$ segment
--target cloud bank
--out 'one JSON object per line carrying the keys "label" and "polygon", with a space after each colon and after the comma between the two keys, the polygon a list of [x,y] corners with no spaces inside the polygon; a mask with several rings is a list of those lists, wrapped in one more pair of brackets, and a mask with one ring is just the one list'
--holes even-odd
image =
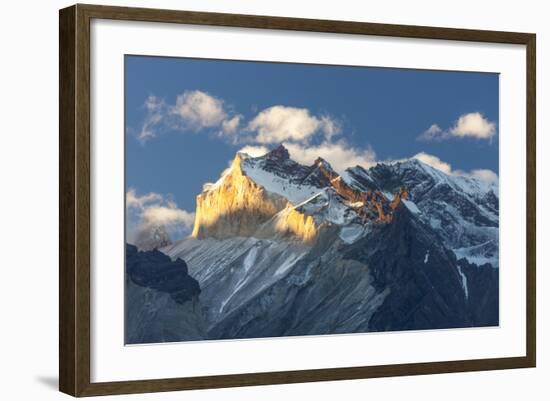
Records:
{"label": "cloud bank", "polygon": [[144,103],[147,113],[141,129],[137,135],[137,139],[142,143],[150,139],[155,137],[157,134],[158,125],[162,124],[166,114],[167,107],[163,100],[155,96],[151,95],[146,100]]}
{"label": "cloud bank", "polygon": [[[147,114],[138,138],[143,142],[155,137],[158,133],[168,129],[185,132],[211,132],[216,129],[219,137],[242,146],[240,151],[254,157],[267,153],[272,145],[282,143],[288,150],[293,160],[306,165],[312,164],[318,156],[327,160],[337,172],[342,173],[345,169],[359,165],[368,169],[378,162],[374,151],[370,145],[365,148],[351,146],[344,138],[338,137],[342,130],[337,120],[326,114],[315,114],[310,109],[280,105],[275,105],[259,111],[247,122],[243,115],[229,111],[222,99],[200,90],[184,91],[176,97],[175,104],[169,105],[165,101],[154,96],[149,96],[145,102]],[[127,195],[127,204],[139,210],[142,224],[155,224],[192,226],[194,215],[179,209],[160,195],[152,193],[137,197],[132,190]],[[460,116],[452,126],[445,129],[434,123],[416,139],[424,141],[441,141],[453,138],[462,138],[491,139],[496,133],[496,123],[490,121],[477,111]],[[473,177],[487,183],[498,183],[498,174],[486,169],[476,169],[468,172],[453,169],[451,165],[438,157],[421,151],[413,157],[447,174]]]}
{"label": "cloud bank", "polygon": [[255,141],[259,143],[279,143],[285,141],[303,142],[307,140],[317,133],[322,133],[326,138],[330,138],[339,132],[339,128],[336,122],[328,116],[323,116],[317,117],[311,114],[309,110],[304,108],[297,108],[278,105],[266,109],[261,112],[249,122],[248,129],[257,133]]}
{"label": "cloud bank", "polygon": [[498,182],[499,178],[497,174],[491,170],[487,169],[474,169],[469,172],[470,176],[484,182],[498,184]]}
{"label": "cloud bank", "polygon": [[265,144],[278,143],[285,141],[301,142],[307,141],[317,134],[322,134],[324,138],[328,140],[341,132],[339,124],[331,117],[327,115],[314,116],[308,109],[276,105],[262,110],[247,123],[243,123],[244,117],[240,114],[230,112],[222,99],[200,90],[185,91],[177,96],[174,104],[168,104],[165,100],[152,95],[148,97],[144,103],[147,113],[136,139],[143,143],[166,131],[195,132],[217,130],[220,135],[230,139],[235,143],[249,142]]}
{"label": "cloud bank", "polygon": [[259,157],[264,155],[270,151],[268,147],[260,145],[247,145],[243,147],[238,151],[244,153],[252,157]]}
{"label": "cloud bank", "polygon": [[190,231],[194,223],[195,214],[179,208],[175,202],[160,194],[152,192],[144,195],[139,196],[134,189],[130,188],[126,193],[127,227],[127,236],[130,241],[134,240],[142,232],[156,228],[161,227],[170,234],[172,239],[182,236]]}
{"label": "cloud bank", "polygon": [[454,126],[450,129],[450,133],[454,136],[461,137],[472,137],[480,139],[489,139],[496,133],[496,124],[487,120],[480,112],[474,112],[476,113],[471,113],[460,116]]}
{"label": "cloud bank", "polygon": [[417,159],[428,165],[449,175],[471,177],[488,184],[498,184],[498,175],[490,169],[475,169],[468,172],[459,169],[455,170],[452,168],[451,164],[442,160],[438,157],[424,152],[420,152],[413,156],[413,158]]}
{"label": "cloud bank", "polygon": [[227,116],[222,100],[201,91],[196,90],[194,91],[186,91],[176,97],[176,102],[171,111],[174,115],[178,116],[185,125],[195,130],[199,130],[205,128],[216,127],[223,123]]}
{"label": "cloud bank", "polygon": [[223,134],[234,134],[237,130],[242,117],[238,115],[232,115],[227,109],[223,100],[206,92],[198,90],[185,91],[177,96],[174,104],[169,104],[164,100],[152,95],[148,97],[144,103],[147,113],[137,137],[140,142],[144,143],[166,131],[197,132],[207,129],[216,130]]}
{"label": "cloud bank", "polygon": [[242,115],[236,115],[231,118],[222,122],[222,129],[223,133],[227,134],[232,135],[236,134],[242,119]]}
{"label": "cloud bank", "polygon": [[451,175],[453,172],[450,164],[441,160],[439,157],[425,153],[426,152],[420,152],[413,156],[413,158],[417,159],[428,165],[445,173]]}
{"label": "cloud bank", "polygon": [[438,124],[433,124],[425,131],[417,137],[418,140],[427,141],[441,141],[453,138],[464,138],[466,137],[480,139],[491,139],[496,133],[496,123],[488,120],[479,111],[460,115],[455,124],[447,129],[442,129]]}

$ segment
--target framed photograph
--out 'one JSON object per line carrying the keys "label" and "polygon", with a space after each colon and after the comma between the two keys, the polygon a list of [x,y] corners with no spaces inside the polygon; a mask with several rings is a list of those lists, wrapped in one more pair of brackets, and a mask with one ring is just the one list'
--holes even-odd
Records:
{"label": "framed photograph", "polygon": [[535,34],[86,5],[75,5],[60,11],[60,390],[74,396],[84,396],[534,367],[536,362],[535,259]]}

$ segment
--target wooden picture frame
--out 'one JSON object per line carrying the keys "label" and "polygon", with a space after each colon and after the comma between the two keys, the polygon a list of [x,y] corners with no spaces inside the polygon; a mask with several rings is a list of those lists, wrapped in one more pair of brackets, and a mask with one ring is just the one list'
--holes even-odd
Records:
{"label": "wooden picture frame", "polygon": [[[197,389],[368,378],[533,367],[536,363],[536,291],[535,254],[536,245],[535,130],[536,113],[535,98],[536,38],[535,34],[337,21],[149,9],[86,5],[79,4],[60,10],[59,19],[60,36],[59,107],[60,140],[59,193],[60,254],[59,279],[59,391],[75,396],[83,396]],[[526,356],[514,357],[374,366],[320,369],[180,378],[92,383],[90,379],[91,346],[90,323],[90,173],[90,20],[102,19],[199,25],[351,34],[526,45],[527,94],[527,117],[526,121],[527,143],[527,201],[526,318]]]}

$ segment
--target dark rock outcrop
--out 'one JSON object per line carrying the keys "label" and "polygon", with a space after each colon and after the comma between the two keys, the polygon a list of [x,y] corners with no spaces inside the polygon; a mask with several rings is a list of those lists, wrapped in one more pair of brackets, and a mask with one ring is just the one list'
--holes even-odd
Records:
{"label": "dark rock outcrop", "polygon": [[125,336],[127,344],[136,344],[196,340],[206,338],[205,325],[198,297],[200,293],[199,283],[188,274],[187,266],[183,260],[171,261],[169,257],[157,250],[141,252],[135,246],[127,244],[126,249],[126,281]]}
{"label": "dark rock outcrop", "polygon": [[127,274],[130,280],[139,286],[151,288],[168,294],[173,298],[175,302],[182,304],[187,301],[191,300],[200,294],[200,287],[198,282],[188,274],[186,262],[179,258],[173,262],[169,257],[157,250],[139,252],[135,246],[127,244],[126,261]]}

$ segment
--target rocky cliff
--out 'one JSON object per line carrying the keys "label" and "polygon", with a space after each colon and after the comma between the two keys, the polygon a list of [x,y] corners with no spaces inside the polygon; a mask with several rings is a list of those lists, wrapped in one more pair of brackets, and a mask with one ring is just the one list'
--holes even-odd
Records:
{"label": "rocky cliff", "polygon": [[237,154],[229,170],[221,177],[219,181],[197,196],[196,216],[192,236],[196,238],[205,238],[209,237],[222,239],[239,236],[252,236],[258,227],[270,219],[278,212],[285,208],[287,200],[279,195],[269,192],[263,187],[252,180],[242,171],[242,156]]}

